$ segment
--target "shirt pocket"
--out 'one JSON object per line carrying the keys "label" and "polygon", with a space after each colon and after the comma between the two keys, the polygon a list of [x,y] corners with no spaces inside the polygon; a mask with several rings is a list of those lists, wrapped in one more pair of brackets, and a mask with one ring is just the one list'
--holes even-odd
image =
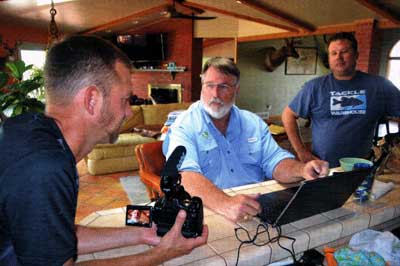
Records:
{"label": "shirt pocket", "polygon": [[244,164],[251,165],[259,165],[261,160],[261,151],[262,153],[261,144],[261,140],[257,140],[252,142],[247,141],[246,143],[241,143],[240,154],[239,152],[240,159],[239,157],[240,161]]}
{"label": "shirt pocket", "polygon": [[199,161],[200,167],[203,173],[206,173],[210,168],[215,167],[216,167],[215,163],[219,157],[219,151],[218,146],[215,140],[213,139],[208,139],[206,140],[200,140],[199,143],[199,149],[198,147],[199,155]]}

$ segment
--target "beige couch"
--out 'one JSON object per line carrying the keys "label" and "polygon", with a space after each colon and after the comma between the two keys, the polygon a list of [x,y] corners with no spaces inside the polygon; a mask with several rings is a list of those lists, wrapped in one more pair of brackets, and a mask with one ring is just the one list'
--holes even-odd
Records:
{"label": "beige couch", "polygon": [[96,175],[105,174],[124,171],[137,170],[138,166],[134,150],[136,145],[143,143],[156,141],[157,134],[147,134],[150,132],[145,130],[138,133],[138,129],[151,128],[153,133],[155,128],[161,129],[162,126],[167,119],[168,114],[173,111],[187,109],[191,103],[173,103],[171,104],[141,105],[142,106],[131,106],[133,115],[130,119],[126,120],[121,128],[121,133],[116,143],[112,144],[98,144],[85,158],[89,174]]}

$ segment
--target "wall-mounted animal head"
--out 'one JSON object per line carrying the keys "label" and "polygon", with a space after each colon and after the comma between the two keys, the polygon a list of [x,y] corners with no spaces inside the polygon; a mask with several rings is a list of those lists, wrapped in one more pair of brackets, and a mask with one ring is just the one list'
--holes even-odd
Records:
{"label": "wall-mounted animal head", "polygon": [[318,36],[313,36],[316,46],[318,49],[318,55],[322,63],[325,67],[325,68],[330,69],[329,64],[327,48],[327,36],[325,35],[322,36],[322,40],[323,41],[319,40]]}
{"label": "wall-mounted animal head", "polygon": [[282,46],[281,48],[277,49],[274,47],[268,47],[266,48],[265,57],[264,63],[266,71],[270,72],[274,71],[277,67],[283,63],[287,57],[290,57],[299,58],[299,54],[297,52],[294,47],[294,38],[290,39],[292,40],[286,39],[285,40],[286,45]]}

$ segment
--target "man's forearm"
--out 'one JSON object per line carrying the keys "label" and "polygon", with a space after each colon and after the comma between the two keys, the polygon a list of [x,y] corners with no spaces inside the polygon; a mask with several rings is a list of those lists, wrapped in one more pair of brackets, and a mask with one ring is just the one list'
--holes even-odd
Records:
{"label": "man's forearm", "polygon": [[304,143],[301,138],[296,120],[297,120],[297,118],[295,114],[289,107],[285,107],[285,108],[282,114],[282,121],[287,135],[291,144],[296,152],[298,153],[303,151],[306,150]]}
{"label": "man's forearm", "polygon": [[289,183],[298,182],[304,179],[302,176],[303,172],[304,164],[299,161],[292,159],[285,159],[281,161],[280,161],[276,167],[273,174],[273,178],[278,181],[282,183]]}
{"label": "man's forearm", "polygon": [[201,174],[193,172],[182,172],[182,183],[188,193],[192,196],[199,196],[202,200],[204,205],[209,208],[219,213],[223,213],[224,211],[222,206],[228,201],[230,196],[225,193],[220,189],[214,185],[214,184]]}
{"label": "man's forearm", "polygon": [[115,248],[131,245],[135,245],[140,244],[145,242],[143,237],[142,230],[150,230],[138,227],[134,228],[127,228],[123,227],[119,228],[102,228],[79,226],[79,224],[76,228],[76,232],[78,240],[78,254],[84,254]]}
{"label": "man's forearm", "polygon": [[[98,228],[81,226],[77,226],[76,230],[78,239],[78,254],[85,254],[116,248],[127,246],[132,246],[140,244],[152,243],[146,239],[146,233],[142,230],[151,230],[147,228],[136,227],[125,228],[127,227],[115,228]],[[175,254],[165,249],[159,247],[155,247],[142,253],[133,255],[109,259],[95,260],[81,262],[75,265],[84,266],[114,266],[158,265],[167,260],[171,259]]]}
{"label": "man's forearm", "polygon": [[233,222],[237,222],[245,217],[254,216],[261,211],[261,205],[256,201],[257,195],[253,194],[239,194],[231,196],[227,194],[217,187],[210,181],[207,178],[200,174],[192,172],[182,172],[182,182],[186,190],[193,196],[199,196],[202,200],[205,206],[217,213],[224,216],[229,220]]}
{"label": "man's forearm", "polygon": [[109,259],[94,260],[81,262],[76,264],[78,266],[154,266],[159,265],[168,260],[173,258],[168,252],[160,250],[155,250],[158,248],[153,248],[141,253],[134,255]]}

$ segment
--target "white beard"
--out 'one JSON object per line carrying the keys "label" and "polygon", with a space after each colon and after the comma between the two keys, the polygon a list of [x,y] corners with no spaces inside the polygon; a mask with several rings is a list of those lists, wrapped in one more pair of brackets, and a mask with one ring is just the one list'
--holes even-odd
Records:
{"label": "white beard", "polygon": [[[204,96],[201,96],[201,100],[204,108],[207,113],[213,118],[216,119],[220,119],[227,115],[230,111],[235,101],[235,99],[236,95],[235,95],[231,103],[227,104],[225,104],[218,98],[214,98],[207,103],[205,101],[203,97]],[[217,110],[213,110],[213,109],[211,105],[212,103],[216,103],[221,105]]]}

